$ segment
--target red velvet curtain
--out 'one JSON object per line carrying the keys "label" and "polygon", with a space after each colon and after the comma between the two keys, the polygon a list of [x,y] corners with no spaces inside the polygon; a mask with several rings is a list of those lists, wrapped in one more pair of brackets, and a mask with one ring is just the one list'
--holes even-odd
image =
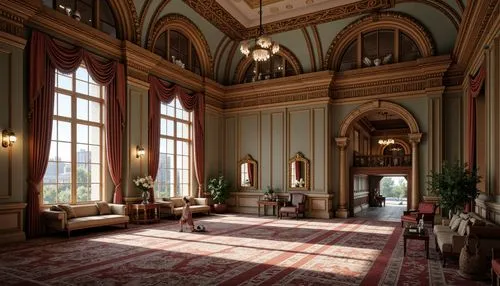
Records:
{"label": "red velvet curtain", "polygon": [[29,237],[35,237],[41,232],[39,186],[45,173],[48,161],[52,128],[52,121],[54,98],[55,68],[66,74],[75,71],[80,65],[84,61],[90,74],[96,82],[106,86],[107,93],[106,97],[108,110],[106,126],[107,150],[108,164],[112,179],[115,184],[115,198],[114,202],[121,203],[121,175],[122,171],[121,162],[123,125],[125,121],[125,78],[123,65],[114,61],[102,62],[80,47],[69,48],[58,45],[51,39],[41,32],[33,31],[30,46],[30,79],[29,96],[30,100],[29,113],[30,122],[29,139],[28,201],[27,214],[27,233]]}
{"label": "red velvet curtain", "polygon": [[476,104],[476,98],[479,94],[481,90],[484,80],[486,76],[486,69],[483,65],[475,76],[469,76],[468,104],[468,148],[468,158],[469,168],[476,168]]}
{"label": "red velvet curtain", "polygon": [[167,83],[150,74],[149,79],[150,86],[149,95],[149,134],[148,138],[149,144],[149,172],[154,181],[157,175],[159,162],[160,120],[160,102],[170,103],[177,95],[182,105],[186,110],[194,112],[194,136],[193,136],[195,172],[198,184],[198,197],[203,196],[204,164],[204,112],[205,106],[204,99],[204,95],[200,93],[193,95],[187,94],[182,88],[177,85]]}

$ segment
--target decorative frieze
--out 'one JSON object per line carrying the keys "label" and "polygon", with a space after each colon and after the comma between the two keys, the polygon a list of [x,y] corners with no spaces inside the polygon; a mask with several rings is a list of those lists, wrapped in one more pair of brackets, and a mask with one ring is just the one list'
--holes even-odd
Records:
{"label": "decorative frieze", "polygon": [[24,38],[24,19],[9,12],[5,10],[1,9],[0,10],[0,31],[22,38]]}

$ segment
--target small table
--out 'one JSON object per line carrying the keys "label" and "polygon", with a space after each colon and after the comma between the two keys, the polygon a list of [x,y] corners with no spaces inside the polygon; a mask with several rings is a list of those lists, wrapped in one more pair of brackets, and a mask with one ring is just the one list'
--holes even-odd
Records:
{"label": "small table", "polygon": [[418,232],[418,228],[412,228],[409,227],[405,228],[403,236],[404,236],[404,256],[406,256],[406,253],[407,239],[422,240],[426,241],[425,242],[426,257],[428,260],[429,256],[429,234],[427,229],[425,228],[424,227],[423,232]]}
{"label": "small table", "polygon": [[[273,216],[279,216],[279,209],[282,203],[279,201],[262,200],[258,200],[257,205],[258,203],[258,216],[260,216],[260,206],[263,205],[264,207],[264,215],[266,215],[266,212],[267,206],[272,206],[273,208]],[[276,210],[277,207],[277,212]]]}
{"label": "small table", "polygon": [[158,203],[141,204],[129,204],[129,212],[131,215],[131,222],[140,224],[141,223],[149,223],[160,222],[160,204]]}

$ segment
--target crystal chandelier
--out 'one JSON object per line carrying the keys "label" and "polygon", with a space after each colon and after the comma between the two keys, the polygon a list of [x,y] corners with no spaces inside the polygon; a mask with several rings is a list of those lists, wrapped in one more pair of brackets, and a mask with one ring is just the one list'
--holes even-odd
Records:
{"label": "crystal chandelier", "polygon": [[279,52],[279,45],[277,42],[273,42],[270,37],[265,35],[262,23],[262,0],[260,0],[260,18],[259,33],[259,37],[255,41],[255,46],[251,49],[248,41],[243,41],[240,47],[241,53],[248,57],[251,54],[254,61],[261,62],[269,60],[271,56]]}

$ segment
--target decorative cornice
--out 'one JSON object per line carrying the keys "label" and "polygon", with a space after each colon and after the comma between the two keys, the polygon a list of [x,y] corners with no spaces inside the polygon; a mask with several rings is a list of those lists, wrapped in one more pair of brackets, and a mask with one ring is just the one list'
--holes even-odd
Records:
{"label": "decorative cornice", "polygon": [[[297,75],[303,73],[303,69],[298,59],[295,54],[285,47],[286,46],[281,45],[280,50],[278,54],[286,59],[290,63],[294,70]],[[235,73],[233,81],[235,84],[242,83],[245,73],[254,59],[250,56],[247,57],[242,57],[235,70]]]}
{"label": "decorative cornice", "polygon": [[498,19],[499,0],[483,0],[476,3],[467,5],[463,15],[463,20],[460,25],[459,31],[455,41],[455,45],[453,51],[453,56],[456,62],[464,67],[469,65],[474,52],[482,43],[481,39],[486,36],[484,33],[488,24],[492,18],[492,15],[496,14],[496,17],[493,17],[494,21]]}
{"label": "decorative cornice", "polygon": [[349,71],[342,73],[337,73],[332,88],[332,97],[336,99],[345,98],[367,97],[376,95],[381,96],[386,96],[390,94],[399,95],[410,93],[414,93],[418,91],[432,90],[443,87],[443,78],[448,68],[451,63],[451,59],[447,56],[434,57],[426,58],[410,62],[399,63],[385,66],[371,67]]}
{"label": "decorative cornice", "polygon": [[[347,4],[329,9],[307,14],[292,18],[265,24],[264,29],[267,34],[279,33],[302,28],[311,25],[315,25],[333,21],[375,11],[392,8],[394,5],[391,0],[365,0]],[[245,38],[252,38],[259,35],[259,26],[248,28],[245,34]]]}
{"label": "decorative cornice", "polygon": [[161,34],[168,29],[174,29],[182,32],[186,36],[187,36],[196,49],[199,55],[203,73],[209,78],[213,78],[213,61],[208,43],[200,29],[188,18],[179,14],[167,14],[157,21],[152,32],[149,36],[147,43],[147,49],[153,52],[156,41]]}
{"label": "decorative cornice", "polygon": [[108,57],[114,59],[121,59],[121,41],[83,23],[78,22],[69,17],[47,7],[43,6],[29,20],[29,26],[39,29],[60,39],[98,53],[99,55]]}
{"label": "decorative cornice", "polygon": [[252,83],[242,84],[225,87],[225,94],[224,107],[228,109],[284,103],[288,103],[294,101],[303,101],[308,100],[313,101],[317,99],[328,100],[328,90],[333,74],[329,71],[310,73],[282,78],[266,80]]}
{"label": "decorative cornice", "polygon": [[408,34],[416,43],[423,57],[426,57],[434,55],[435,49],[435,44],[430,32],[419,22],[414,18],[404,13],[398,12],[385,12],[377,14],[369,15],[357,20],[350,24],[341,31],[337,35],[330,45],[323,63],[323,69],[335,69],[339,63],[344,50],[351,41],[361,33],[386,27],[397,28]]}
{"label": "decorative cornice", "polygon": [[0,31],[7,33],[20,38],[24,38],[24,20],[23,18],[3,9],[0,6]]}
{"label": "decorative cornice", "polygon": [[421,3],[425,5],[427,5],[436,9],[449,19],[456,29],[458,32],[459,26],[459,25],[462,19],[460,15],[455,9],[445,2],[441,0],[396,0],[396,3],[413,2]]}
{"label": "decorative cornice", "polygon": [[183,0],[186,4],[203,17],[210,22],[222,32],[229,36],[232,40],[239,40],[243,39],[243,35],[246,29],[240,22],[229,13],[215,0]]}

